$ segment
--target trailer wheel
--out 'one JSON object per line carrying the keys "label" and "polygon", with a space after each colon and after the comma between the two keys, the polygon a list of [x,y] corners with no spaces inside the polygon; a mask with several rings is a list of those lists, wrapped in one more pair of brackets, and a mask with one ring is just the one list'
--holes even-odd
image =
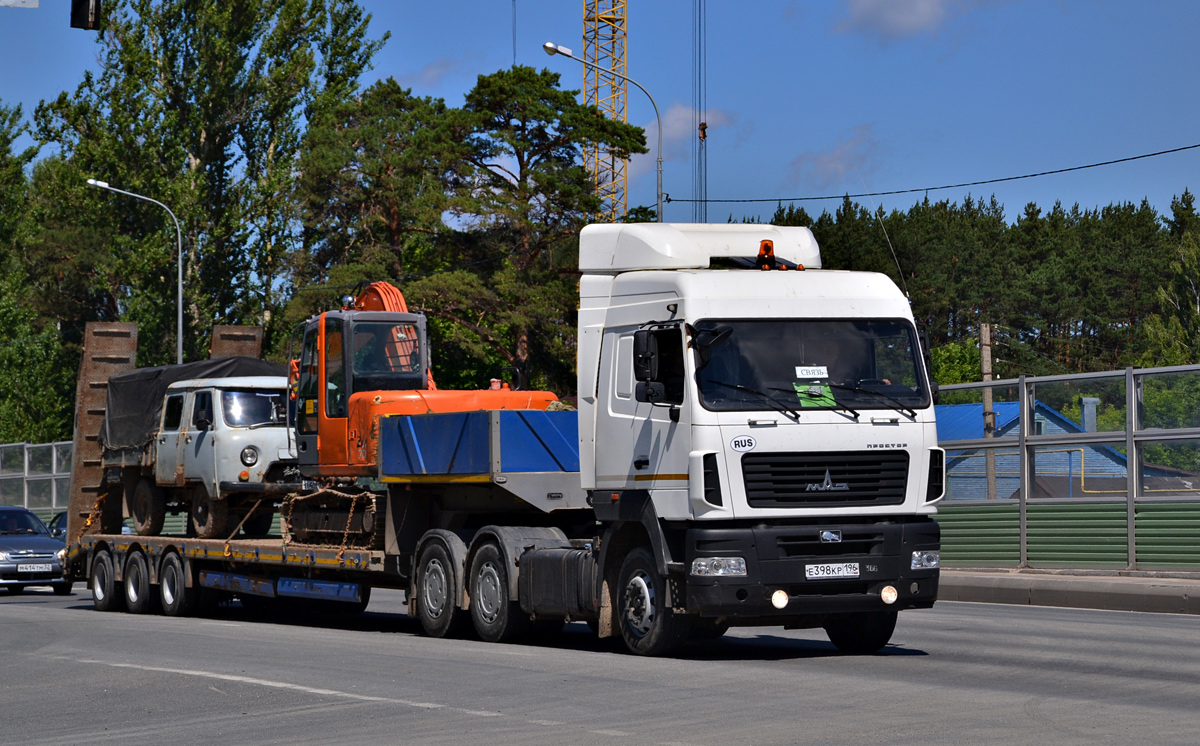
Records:
{"label": "trailer wheel", "polygon": [[192,502],[191,511],[191,521],[197,537],[206,539],[219,538],[227,530],[228,510],[228,504],[225,500],[211,498],[204,489],[200,489],[195,492]]}
{"label": "trailer wheel", "polygon": [[666,580],[658,573],[654,559],[647,547],[637,547],[626,556],[620,571],[618,588],[620,629],[627,648],[632,652],[640,655],[659,656],[672,652],[687,639],[690,628],[690,617],[678,615],[666,604]]}
{"label": "trailer wheel", "polygon": [[160,584],[159,588],[161,605],[164,613],[169,616],[191,616],[195,610],[200,590],[197,586],[189,589],[186,585],[186,577],[182,561],[178,555],[170,551],[164,558],[159,571]]}
{"label": "trailer wheel", "polygon": [[477,551],[471,563],[470,579],[471,599],[470,610],[475,629],[481,639],[488,642],[506,642],[521,636],[530,630],[531,620],[520,608],[519,604],[509,597],[508,571],[503,552],[495,543],[487,542]]}
{"label": "trailer wheel", "polygon": [[149,569],[145,555],[138,550],[130,553],[126,562],[124,574],[124,583],[125,599],[128,610],[132,613],[139,614],[152,613],[155,609],[157,598],[152,592]]}
{"label": "trailer wheel", "polygon": [[95,610],[105,612],[118,611],[122,610],[124,603],[121,585],[115,579],[115,566],[112,554],[107,550],[99,550],[93,560],[90,576],[90,584]]}
{"label": "trailer wheel", "polygon": [[146,479],[140,479],[135,487],[130,504],[131,520],[135,534],[146,536],[155,536],[160,534],[164,523],[166,511],[166,502],[162,490]]}
{"label": "trailer wheel", "polygon": [[853,654],[867,654],[876,652],[886,646],[893,634],[897,618],[897,612],[893,610],[876,611],[834,615],[824,628],[831,642],[842,652]]}
{"label": "trailer wheel", "polygon": [[417,611],[424,633],[435,638],[457,636],[463,632],[466,625],[466,615],[456,604],[457,593],[453,561],[445,547],[436,540],[425,545],[421,552],[413,585],[417,598]]}

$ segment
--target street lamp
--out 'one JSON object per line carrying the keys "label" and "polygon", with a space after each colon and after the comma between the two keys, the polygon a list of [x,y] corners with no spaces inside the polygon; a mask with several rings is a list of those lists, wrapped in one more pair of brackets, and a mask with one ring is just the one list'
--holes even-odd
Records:
{"label": "street lamp", "polygon": [[91,186],[103,189],[155,204],[165,209],[174,222],[177,232],[177,364],[183,364],[183,280],[182,267],[182,244],[180,224],[174,213],[164,204],[149,197],[112,187],[106,182],[90,178],[86,182]]}
{"label": "street lamp", "polygon": [[570,49],[548,41],[543,46],[544,51],[550,56],[559,55],[567,57],[606,74],[610,74],[621,78],[634,85],[647,95],[654,109],[657,123],[657,222],[663,222],[662,187],[662,124],[658,108],[653,98],[644,87],[631,78],[611,70],[606,70],[590,62],[573,55]]}

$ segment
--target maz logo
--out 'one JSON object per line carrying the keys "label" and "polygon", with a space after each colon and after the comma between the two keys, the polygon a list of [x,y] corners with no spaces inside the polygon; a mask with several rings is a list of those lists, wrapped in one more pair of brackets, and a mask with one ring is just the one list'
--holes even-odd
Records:
{"label": "maz logo", "polygon": [[829,469],[827,468],[823,482],[818,484],[811,483],[806,486],[806,491],[819,491],[823,492],[834,491],[850,491],[849,483],[833,483]]}

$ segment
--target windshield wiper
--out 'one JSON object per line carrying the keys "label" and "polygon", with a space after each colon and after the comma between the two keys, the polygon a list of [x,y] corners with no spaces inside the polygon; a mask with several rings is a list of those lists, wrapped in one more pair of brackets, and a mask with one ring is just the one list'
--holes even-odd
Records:
{"label": "windshield wiper", "polygon": [[825,382],[821,385],[826,385],[832,388],[870,395],[884,400],[892,404],[897,409],[911,419],[915,420],[917,415],[914,410],[893,397],[878,391],[849,385],[830,382]]}
{"label": "windshield wiper", "polygon": [[771,395],[750,387],[739,384],[733,384],[722,381],[707,378],[706,382],[759,396],[768,403],[772,404],[777,411],[780,411],[795,419],[800,419],[800,413],[796,410],[788,406]]}
{"label": "windshield wiper", "polygon": [[[835,397],[828,397],[823,393],[814,393],[808,390],[809,387],[788,389],[772,387],[773,390],[807,396],[815,398],[827,398],[834,403],[829,407],[835,411],[842,410],[850,414],[856,421],[860,416],[857,411],[850,407],[837,401]],[[824,384],[832,387],[836,384]]]}

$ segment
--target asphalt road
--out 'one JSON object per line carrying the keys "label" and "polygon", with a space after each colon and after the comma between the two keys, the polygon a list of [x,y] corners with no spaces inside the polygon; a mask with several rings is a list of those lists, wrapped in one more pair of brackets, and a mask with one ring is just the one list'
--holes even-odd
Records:
{"label": "asphalt road", "polygon": [[902,613],[893,643],[880,654],[857,657],[838,654],[819,631],[734,630],[721,640],[691,647],[674,660],[636,658],[591,637],[584,625],[571,624],[561,638],[540,644],[496,645],[469,640],[432,640],[420,636],[398,593],[377,592],[365,616],[345,622],[311,625],[251,617],[235,606],[205,620],[97,613],[83,588],[66,598],[34,588],[19,596],[0,595],[0,744],[342,744],[797,744],[1194,744],[1200,741],[1200,616],[940,602],[933,610]]}

